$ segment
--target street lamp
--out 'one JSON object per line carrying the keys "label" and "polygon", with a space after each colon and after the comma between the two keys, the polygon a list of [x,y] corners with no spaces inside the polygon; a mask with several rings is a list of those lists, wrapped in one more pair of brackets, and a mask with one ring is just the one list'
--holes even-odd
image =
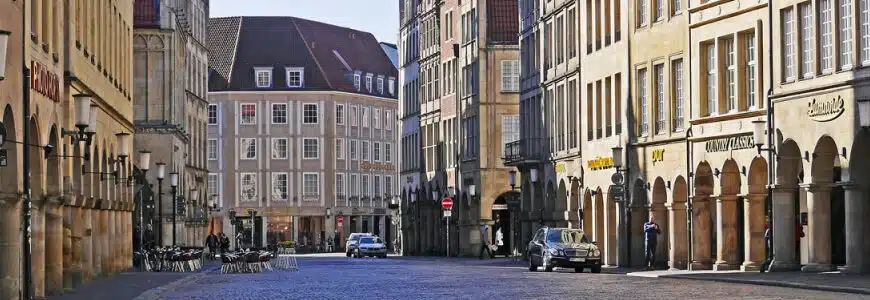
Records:
{"label": "street lamp", "polygon": [[239,241],[236,235],[236,231],[237,217],[236,212],[233,208],[228,211],[228,214],[233,231],[232,236],[233,234],[233,240],[236,246],[236,249],[239,249]]}
{"label": "street lamp", "polygon": [[[142,186],[139,192],[139,245],[140,251],[144,249],[144,230],[145,232],[144,223],[144,192],[147,185],[147,177],[145,176],[150,167],[151,152],[147,150],[141,150],[139,158],[139,168],[142,174]],[[124,150],[125,145],[121,143],[120,148]],[[119,135],[119,142],[121,138],[121,135]],[[129,151],[129,148],[126,150]]]}
{"label": "street lamp", "polygon": [[509,184],[511,187],[511,191],[515,190],[516,182],[516,173],[518,173],[514,170],[510,170],[512,171],[509,171]]}
{"label": "street lamp", "polygon": [[171,172],[170,175],[171,190],[172,198],[172,246],[175,247],[176,245],[176,223],[177,207],[176,202],[178,182],[178,172]]}
{"label": "street lamp", "polygon": [[0,81],[4,80],[5,76],[6,61],[7,55],[8,40],[11,33],[10,31],[0,30]]}
{"label": "street lamp", "polygon": [[870,99],[862,99],[858,100],[859,122],[860,126],[865,129],[870,128]]}
{"label": "street lamp", "polygon": [[630,202],[627,198],[627,180],[624,179],[628,173],[628,169],[624,166],[623,155],[623,147],[617,146],[612,148],[612,152],[613,166],[616,172],[616,173],[612,179],[615,186],[620,186],[621,182],[621,188],[615,192],[611,190],[611,194],[616,202],[623,202],[625,211],[626,233],[629,238],[626,239],[626,244],[629,254],[627,258],[628,264],[629,266],[631,263],[631,233],[632,229],[631,224],[631,217]]}
{"label": "street lamp", "polygon": [[165,170],[166,164],[162,162],[156,163],[157,169],[158,193],[158,204],[157,202],[158,216],[158,243],[159,247],[163,247],[163,243],[162,236],[163,238],[162,223],[163,219],[162,198],[162,182],[165,177]]}

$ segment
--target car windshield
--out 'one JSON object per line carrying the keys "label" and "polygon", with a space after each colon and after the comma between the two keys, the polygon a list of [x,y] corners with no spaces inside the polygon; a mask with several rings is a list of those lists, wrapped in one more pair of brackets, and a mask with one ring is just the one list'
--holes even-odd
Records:
{"label": "car windshield", "polygon": [[579,230],[550,230],[547,234],[547,241],[552,243],[565,244],[587,243],[591,242],[588,237],[583,231]]}
{"label": "car windshield", "polygon": [[365,238],[361,238],[360,243],[363,244],[372,244],[381,243],[379,238],[373,237],[363,237]]}

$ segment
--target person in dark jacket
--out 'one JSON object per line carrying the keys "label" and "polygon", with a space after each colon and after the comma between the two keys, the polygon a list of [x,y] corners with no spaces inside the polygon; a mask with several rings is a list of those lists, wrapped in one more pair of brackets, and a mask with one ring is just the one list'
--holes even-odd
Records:
{"label": "person in dark jacket", "polygon": [[229,238],[223,233],[219,233],[219,240],[220,246],[222,253],[224,253],[229,252],[230,242]]}
{"label": "person in dark jacket", "polygon": [[216,235],[214,233],[210,233],[210,235],[206,238],[205,245],[208,247],[211,257],[214,258],[214,254],[216,253],[216,249],[218,245],[218,239]]}
{"label": "person in dark jacket", "polygon": [[658,236],[661,232],[659,225],[655,222],[654,217],[650,214],[649,221],[644,224],[645,250],[645,264],[648,269],[652,269],[655,264],[655,259],[657,244],[657,240]]}
{"label": "person in dark jacket", "polygon": [[765,259],[758,270],[762,273],[766,272],[769,268],[773,258],[771,254],[772,254],[772,241],[771,230],[769,224],[769,218],[765,225],[765,230],[764,235],[766,255]]}
{"label": "person in dark jacket", "polygon": [[484,257],[483,255],[485,250],[486,254],[487,252],[489,258],[494,258],[494,255],[490,247],[490,241],[488,235],[489,235],[488,226],[486,225],[482,225],[480,230],[481,242],[481,246],[479,254],[479,259],[483,259]]}

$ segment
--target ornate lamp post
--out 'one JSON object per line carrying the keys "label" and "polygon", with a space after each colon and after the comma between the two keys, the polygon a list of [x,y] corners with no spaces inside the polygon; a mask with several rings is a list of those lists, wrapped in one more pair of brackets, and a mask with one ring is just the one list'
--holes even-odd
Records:
{"label": "ornate lamp post", "polygon": [[233,240],[236,245],[236,249],[239,249],[239,241],[236,236],[236,229],[237,219],[236,212],[234,209],[230,209],[228,212],[229,217],[232,229]]}
{"label": "ornate lamp post", "polygon": [[[140,251],[144,249],[144,230],[145,232],[144,223],[144,194],[145,188],[148,184],[146,174],[150,167],[151,156],[151,152],[147,150],[141,150],[140,153],[139,169],[141,170],[142,174],[142,187],[139,193],[139,229],[139,234],[138,238]],[[121,144],[121,149],[125,148],[124,144]]]}
{"label": "ornate lamp post", "polygon": [[178,172],[171,172],[170,175],[171,190],[172,200],[172,246],[175,247],[176,245],[176,231],[177,233],[176,224],[177,207],[176,203],[178,182]]}
{"label": "ornate lamp post", "polygon": [[163,247],[163,236],[162,223],[163,219],[162,198],[162,182],[165,177],[165,170],[166,164],[162,162],[156,163],[157,171],[156,177],[158,182],[158,192],[157,190],[158,198],[157,206],[158,214],[157,239],[158,247]]}
{"label": "ornate lamp post", "polygon": [[627,238],[626,237],[627,259],[628,265],[631,265],[631,217],[630,202],[627,198],[627,181],[623,179],[628,173],[628,168],[623,167],[623,149],[620,145],[612,148],[613,165],[617,174],[612,178],[614,183],[617,187],[617,191],[611,191],[615,202],[623,202],[625,211],[626,232]]}

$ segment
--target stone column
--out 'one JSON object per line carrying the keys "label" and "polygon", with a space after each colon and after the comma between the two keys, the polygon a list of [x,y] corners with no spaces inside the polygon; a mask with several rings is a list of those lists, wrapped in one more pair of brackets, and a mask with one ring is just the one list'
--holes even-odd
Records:
{"label": "stone column", "polygon": [[108,207],[99,210],[100,231],[99,240],[99,244],[101,251],[100,259],[101,273],[102,277],[109,277],[111,274],[111,258],[112,252],[110,248],[109,218]]}
{"label": "stone column", "polygon": [[115,235],[115,223],[114,225],[115,217],[115,210],[108,209],[104,211],[106,216],[105,223],[105,243],[107,252],[104,262],[108,265],[104,268],[107,272],[106,273],[110,276],[115,273],[116,269],[116,262],[117,252],[116,242],[121,238],[116,236]]}
{"label": "stone column", "polygon": [[31,216],[31,272],[34,296],[37,297],[45,297],[45,263],[46,259],[45,246],[45,232],[46,224],[45,219],[44,200],[34,198],[32,202]]}
{"label": "stone column", "polygon": [[63,216],[62,214],[63,204],[60,199],[56,198],[46,199],[44,206],[44,225],[45,277],[45,290],[47,296],[57,295],[63,293]]}
{"label": "stone column", "polygon": [[739,268],[738,253],[737,224],[736,220],[737,208],[736,202],[738,198],[736,195],[720,195],[716,201],[717,209],[717,259],[713,270],[734,270]]}
{"label": "stone column", "polygon": [[756,271],[759,269],[761,262],[765,260],[765,242],[764,238],[765,226],[765,209],[764,202],[766,198],[767,194],[750,194],[744,200],[744,209],[743,213],[744,217],[744,233],[745,241],[743,250],[745,254],[741,270],[746,271]]}
{"label": "stone column", "polygon": [[870,229],[868,225],[867,217],[870,212],[870,206],[865,200],[866,190],[862,190],[860,186],[853,183],[844,183],[843,187],[845,191],[845,211],[846,251],[846,264],[845,271],[849,273],[865,273],[870,272],[870,251],[864,246],[868,243],[867,234]]}
{"label": "stone column", "polygon": [[654,217],[656,222],[659,224],[661,232],[657,237],[656,252],[655,262],[657,267],[662,266],[670,266],[670,249],[674,248],[670,245],[673,241],[670,237],[670,229],[672,225],[670,221],[670,216],[669,209],[663,204],[658,204],[658,203],[651,207],[650,212]]}
{"label": "stone column", "polygon": [[770,267],[770,271],[794,271],[800,269],[800,265],[797,261],[795,245],[796,241],[795,230],[796,218],[794,205],[796,188],[788,188],[781,185],[776,185],[772,190],[773,220],[773,243],[774,257]]}
{"label": "stone column", "polygon": [[629,220],[631,228],[631,255],[631,265],[636,267],[644,266],[645,260],[645,242],[644,238],[643,225],[648,218],[649,214],[648,210],[643,207],[631,205],[631,219]]}
{"label": "stone column", "polygon": [[691,266],[692,270],[708,270],[712,268],[713,259],[711,257],[711,236],[710,211],[711,199],[704,195],[700,195],[693,198],[692,222],[693,226],[692,231],[693,237],[692,244],[693,242],[692,256],[693,258]]}
{"label": "stone column", "polygon": [[65,206],[62,208],[63,228],[63,290],[68,291],[72,289],[73,260],[72,256],[73,220],[73,212],[74,208],[70,206]]}
{"label": "stone column", "polygon": [[98,252],[95,241],[95,236],[97,233],[96,229],[97,225],[95,210],[92,208],[82,208],[82,219],[84,223],[82,239],[83,249],[82,265],[83,269],[83,276],[85,281],[91,280],[96,274],[98,272],[97,263]]}
{"label": "stone column", "polygon": [[115,274],[121,270],[121,262],[124,252],[123,248],[125,242],[130,244],[130,242],[120,229],[120,224],[121,218],[119,209],[109,211],[111,218],[110,229],[111,233],[110,238],[113,256],[112,257],[112,270]]}
{"label": "stone column", "polygon": [[83,213],[84,209],[80,207],[71,207],[71,254],[71,264],[72,268],[71,275],[72,279],[71,281],[72,287],[78,287],[83,281],[83,268],[84,246],[83,234],[85,226],[84,222]]}
{"label": "stone column", "polygon": [[611,203],[606,203],[604,206],[604,216],[605,230],[603,244],[599,244],[599,248],[603,249],[602,254],[605,264],[609,266],[615,266],[617,263],[617,247],[614,247],[617,237],[617,233],[611,231],[617,227],[609,225],[617,222],[617,217],[618,212],[613,210],[617,207]]}
{"label": "stone column", "polygon": [[684,202],[669,202],[666,206],[668,210],[668,231],[664,234],[668,234],[669,249],[668,253],[669,266],[671,270],[683,269],[687,268],[688,255],[687,246],[687,235],[686,206]]}
{"label": "stone column", "polygon": [[807,191],[808,225],[808,264],[804,266],[801,270],[807,272],[823,272],[836,270],[831,262],[830,197],[831,187],[826,184],[810,184],[803,186]]}
{"label": "stone column", "polygon": [[627,229],[629,225],[628,223],[625,206],[627,204],[623,201],[617,202],[616,207],[617,210],[616,215],[618,216],[617,225],[617,246],[618,250],[617,265],[620,267],[629,267],[629,258],[630,252],[628,248],[628,238]]}
{"label": "stone column", "polygon": [[21,247],[21,198],[13,194],[0,194],[0,220],[4,220],[0,224],[0,262],[5,262],[0,264],[0,299],[19,299],[19,293],[21,285],[21,264],[16,262],[19,262],[22,254]]}

